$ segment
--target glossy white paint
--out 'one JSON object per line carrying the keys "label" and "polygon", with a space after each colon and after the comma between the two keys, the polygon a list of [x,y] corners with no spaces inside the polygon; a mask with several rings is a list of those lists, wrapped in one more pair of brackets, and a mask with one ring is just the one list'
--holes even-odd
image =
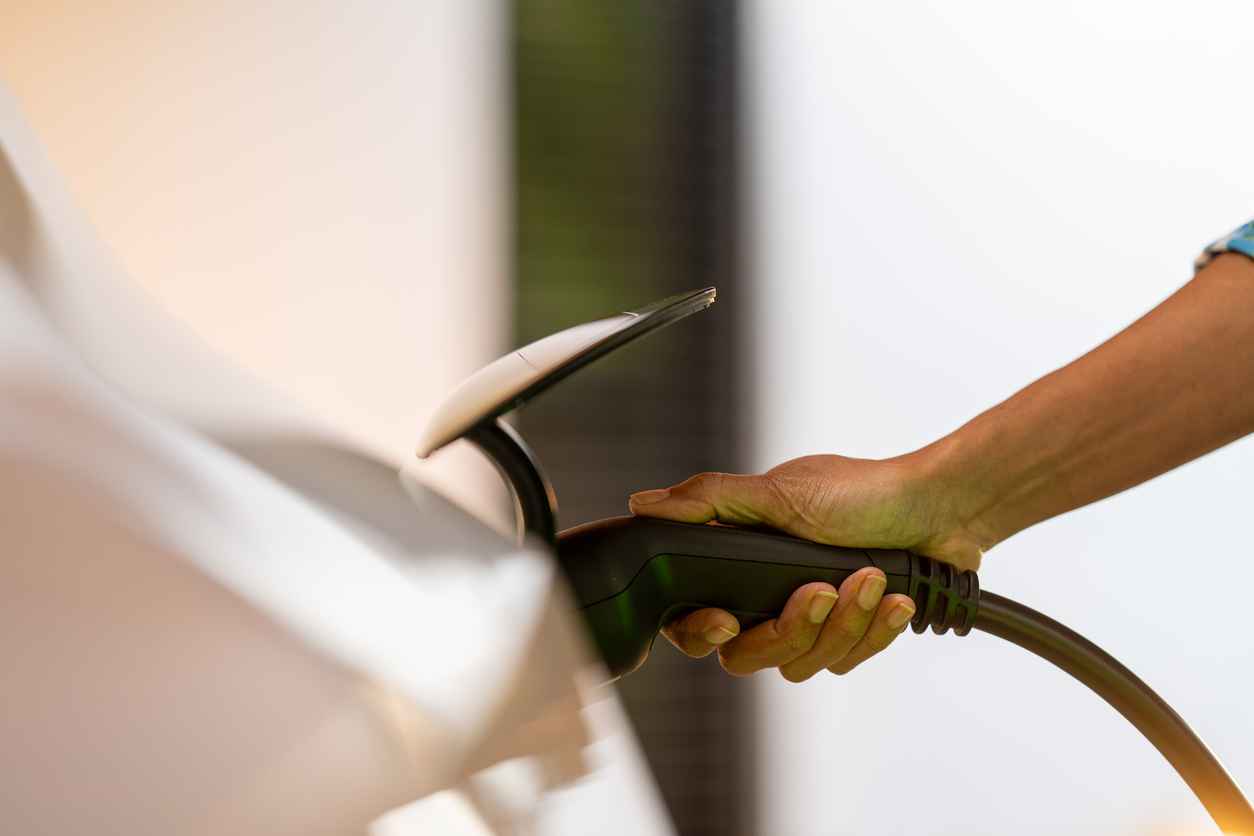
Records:
{"label": "glossy white paint", "polygon": [[419,440],[417,450],[419,457],[425,457],[461,435],[484,416],[512,400],[525,390],[561,367],[572,358],[631,322],[635,315],[624,314],[578,325],[548,336],[499,358],[472,375],[456,387],[438,407]]}
{"label": "glossy white paint", "polygon": [[[0,77],[16,95],[56,166],[108,246],[151,302],[196,333],[210,348],[379,453],[400,462],[411,459],[416,433],[447,390],[509,347],[507,110],[504,11],[495,2],[366,2],[349,5],[329,0],[168,4],[131,0],[105,4],[76,0],[8,0],[0,17]],[[420,465],[423,476],[481,515],[509,520],[507,497],[494,470],[468,449]]]}
{"label": "glossy white paint", "polygon": [[[528,631],[526,609],[557,621],[566,609],[538,596],[553,567],[534,553],[532,578],[476,576],[469,535],[409,579],[384,558],[417,555],[249,465],[186,427],[272,442],[277,432],[319,445],[325,426],[372,473],[375,491],[361,489],[359,470],[312,472],[310,488],[336,489],[422,540],[442,524],[471,523],[429,491],[426,508],[391,503],[402,488],[388,464],[411,460],[415,429],[449,387],[507,346],[503,9],[496,3],[301,2],[184,4],[13,0],[0,14],[0,72],[70,190],[0,242],[30,237],[31,263],[11,265],[75,342],[68,365],[85,356],[108,385],[107,399],[132,398],[180,426],[170,447],[202,468],[158,480],[133,460],[143,448],[131,438],[89,435],[37,412],[41,454],[66,463],[64,474],[141,506],[124,512],[127,530],[168,533],[184,551],[152,557],[162,571],[198,556],[207,571],[179,589],[141,564],[146,556],[92,523],[113,509],[102,499],[66,516],[44,502],[56,535],[92,543],[86,573],[75,571],[76,546],[29,578],[0,587],[18,600],[0,611],[23,627],[2,633],[27,652],[7,689],[22,736],[45,755],[36,768],[9,746],[19,793],[35,784],[59,814],[110,830],[109,806],[127,805],[129,833],[171,828],[170,809],[192,811],[183,830],[250,831],[209,817],[207,771],[241,787],[237,797],[287,825],[267,832],[364,832],[360,814],[422,794],[409,772],[465,770],[516,754],[508,721],[483,729],[472,761],[432,743],[476,718],[525,705],[493,683],[545,691],[566,666],[549,637]],[[380,832],[411,833],[668,833],[666,815],[610,694],[590,721],[599,740],[585,753],[595,770],[573,785],[544,794],[580,765],[537,769],[528,757],[506,761],[523,780],[475,783],[477,810],[447,792],[389,815]],[[384,699],[372,716],[323,719],[307,710],[326,694],[268,655],[258,633],[277,635],[294,667],[329,669],[337,682],[358,666],[447,696],[444,720],[415,727],[405,699]],[[420,473],[482,514],[506,495],[498,476],[472,455],[443,457]],[[43,530],[20,478],[6,507],[22,535]],[[0,183],[11,206],[47,196],[21,171]],[[542,715],[524,737],[536,747],[558,726]],[[458,641],[440,639],[419,621],[448,626],[465,617]],[[306,719],[316,745],[303,747],[283,731]],[[186,764],[186,737],[215,746],[209,756]],[[16,570],[41,544],[3,554],[0,567]],[[29,459],[34,431],[0,436]],[[93,572],[105,594],[82,601],[82,580]],[[26,582],[55,574],[66,599]],[[13,155],[16,141],[0,118],[0,150]],[[100,248],[77,216],[83,208],[106,244]],[[119,697],[113,702],[81,699],[99,687]],[[359,814],[354,822],[336,816],[337,799]],[[127,803],[147,792],[158,802],[150,809]],[[528,634],[536,638],[533,657],[517,651]],[[60,612],[57,630],[46,631],[48,612]],[[130,733],[139,710],[147,733]],[[23,311],[0,305],[0,320]],[[24,336],[7,327],[0,343]],[[478,659],[489,678],[470,675]]]}
{"label": "glossy white paint", "polygon": [[419,441],[418,456],[424,457],[459,437],[482,419],[506,412],[518,405],[519,401],[535,395],[580,367],[654,330],[709,307],[716,299],[716,288],[705,288],[671,296],[636,309],[571,327],[537,340],[494,361],[465,380],[440,405]]}

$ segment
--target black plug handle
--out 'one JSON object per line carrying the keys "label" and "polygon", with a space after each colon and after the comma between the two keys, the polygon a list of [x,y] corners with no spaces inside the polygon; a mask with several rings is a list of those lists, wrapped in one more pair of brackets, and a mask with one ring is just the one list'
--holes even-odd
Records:
{"label": "black plug handle", "polygon": [[569,529],[558,536],[558,556],[596,644],[612,676],[619,677],[642,665],[660,628],[684,612],[703,607],[720,607],[733,613],[746,628],[777,616],[796,587],[819,580],[838,587],[849,575],[867,566],[879,567],[888,579],[886,592],[907,594],[916,602],[914,629],[965,634],[972,627],[978,604],[978,580],[973,572],[960,572],[944,564],[905,551],[835,547],[810,542],[775,532],[718,525],[695,525],[641,517],[615,517]]}

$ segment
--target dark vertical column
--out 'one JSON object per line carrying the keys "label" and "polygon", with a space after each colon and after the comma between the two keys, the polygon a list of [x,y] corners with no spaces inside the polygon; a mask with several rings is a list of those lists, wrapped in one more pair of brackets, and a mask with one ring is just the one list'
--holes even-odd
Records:
{"label": "dark vertical column", "polygon": [[[701,470],[738,469],[751,389],[742,352],[747,340],[739,306],[743,295],[737,248],[736,3],[711,1],[586,4],[566,0],[516,0],[514,18],[517,342],[526,341],[571,324],[690,288],[718,286],[719,304],[583,370],[523,410],[519,424],[548,471],[558,496],[560,526],[625,512],[628,492],[671,484]],[[752,737],[749,683],[724,675],[714,658],[689,661],[660,640],[645,668],[621,682],[620,691],[681,835],[750,833],[752,820]]]}

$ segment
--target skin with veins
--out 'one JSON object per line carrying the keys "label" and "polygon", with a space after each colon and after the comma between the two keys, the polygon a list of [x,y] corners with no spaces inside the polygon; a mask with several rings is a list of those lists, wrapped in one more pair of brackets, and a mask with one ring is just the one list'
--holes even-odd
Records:
{"label": "skin with veins", "polygon": [[[987,550],[1031,525],[1115,494],[1254,432],[1254,259],[1223,253],[1156,308],[1096,349],[1037,381],[945,437],[917,451],[886,460],[866,460],[833,455],[803,456],[756,475],[702,473],[676,486],[632,495],[632,513],[694,523],[765,525],[815,541],[851,547],[906,548],[965,569],[976,569]],[[902,631],[914,607],[908,598],[865,586],[878,570],[862,570],[835,590],[825,584],[809,584],[796,590],[779,617],[742,633],[734,616],[717,608],[695,611],[662,631],[677,647],[695,657],[717,651],[724,668],[737,676],[776,666],[787,679],[798,682],[825,668],[843,674],[884,648]],[[836,602],[821,625],[803,617],[834,592]]]}

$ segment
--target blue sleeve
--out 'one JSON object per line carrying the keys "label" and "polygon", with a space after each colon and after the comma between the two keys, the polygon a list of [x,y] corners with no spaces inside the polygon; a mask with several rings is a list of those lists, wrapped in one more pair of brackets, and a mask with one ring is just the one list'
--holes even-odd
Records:
{"label": "blue sleeve", "polygon": [[1206,266],[1216,255],[1227,252],[1239,253],[1254,260],[1254,221],[1250,221],[1227,236],[1218,240],[1206,247],[1204,251],[1198,256],[1194,263],[1195,272]]}

